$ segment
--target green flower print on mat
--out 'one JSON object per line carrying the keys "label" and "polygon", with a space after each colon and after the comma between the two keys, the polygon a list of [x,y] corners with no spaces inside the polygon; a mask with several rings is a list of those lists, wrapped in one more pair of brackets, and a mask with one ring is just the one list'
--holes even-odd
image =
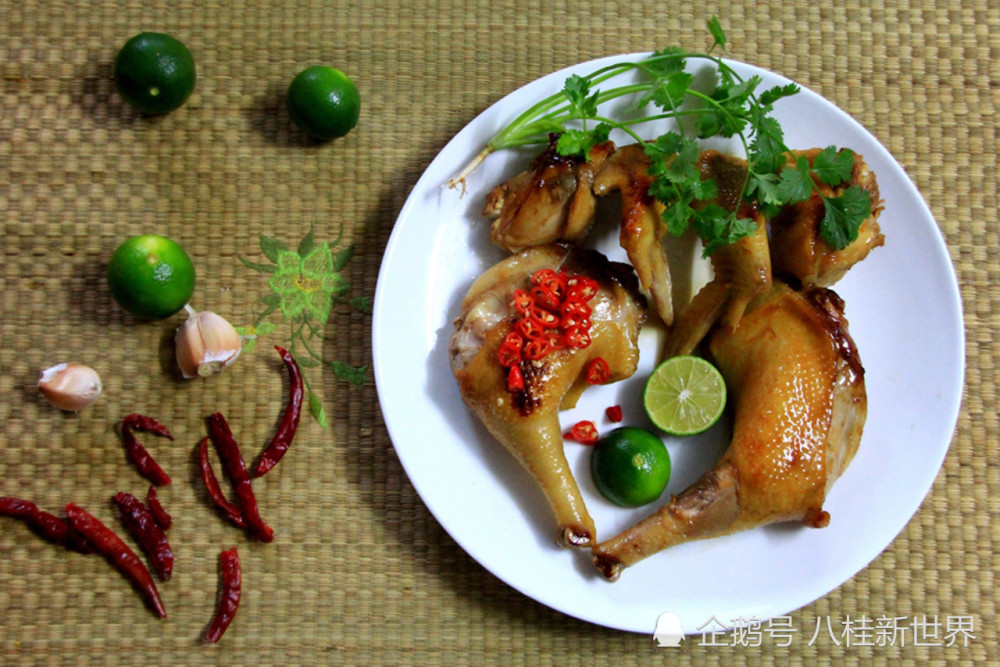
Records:
{"label": "green flower print on mat", "polygon": [[324,428],[329,426],[320,396],[310,385],[305,369],[323,366],[329,367],[337,378],[359,385],[367,381],[368,365],[357,367],[341,361],[324,359],[322,355],[324,331],[335,305],[346,305],[359,312],[371,313],[371,299],[366,297],[346,298],[352,287],[341,273],[353,255],[353,245],[337,249],[339,238],[332,242],[317,242],[312,228],[293,251],[279,240],[260,235],[261,250],[270,263],[257,263],[240,256],[240,261],[249,268],[270,275],[267,285],[269,291],[258,300],[265,307],[248,326],[235,327],[245,341],[243,353],[251,352],[260,338],[278,331],[282,325],[270,318],[279,315],[290,331],[283,341],[302,369],[312,415]]}

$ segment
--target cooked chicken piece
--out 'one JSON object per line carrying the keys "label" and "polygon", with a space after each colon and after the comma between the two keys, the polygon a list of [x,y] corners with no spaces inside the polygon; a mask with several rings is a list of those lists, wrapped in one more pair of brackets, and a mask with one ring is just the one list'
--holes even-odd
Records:
{"label": "cooked chicken piece", "polygon": [[[559,244],[534,247],[501,261],[476,280],[465,298],[450,344],[451,364],[463,399],[496,439],[500,441],[532,475],[548,501],[558,525],[557,541],[564,546],[591,546],[595,539],[595,528],[566,459],[558,412],[573,406],[586,386],[585,378],[589,362],[599,356],[608,362],[611,382],[626,378],[635,372],[639,353],[636,337],[645,319],[645,305],[629,266],[610,262],[597,252]],[[588,303],[592,307],[591,344],[582,350],[554,350],[537,362],[522,361],[519,366],[524,382],[523,390],[508,391],[507,370],[499,364],[498,349],[513,326],[516,315],[511,306],[514,290],[529,288],[532,272],[547,267],[589,277],[598,282],[598,294]]]}
{"label": "cooked chicken piece", "polygon": [[641,288],[650,296],[661,320],[668,326],[673,323],[672,287],[668,261],[662,240],[667,228],[661,221],[663,206],[648,193],[652,178],[648,173],[650,163],[641,144],[633,144],[617,149],[594,178],[593,190],[596,195],[603,196],[617,190],[621,194],[622,220],[619,240],[637,274]]}
{"label": "cooked chicken piece", "polygon": [[651,516],[594,548],[594,563],[608,579],[615,579],[626,567],[664,549],[687,541],[719,536],[775,522],[798,521],[812,527],[826,527],[830,516],[821,507],[835,480],[843,473],[857,450],[867,412],[864,372],[843,316],[843,301],[833,292],[824,288],[808,288],[798,293],[782,283],[775,283],[771,291],[751,304],[736,330],[718,326],[709,337],[709,349],[725,378],[735,410],[733,440],[716,466]]}
{"label": "cooked chicken piece", "polygon": [[594,176],[614,149],[614,144],[609,142],[593,147],[588,158],[560,156],[556,150],[557,135],[553,135],[546,150],[536,157],[528,169],[494,188],[487,197],[484,215],[494,220],[491,230],[491,238],[496,245],[511,252],[516,252],[526,247],[559,241],[574,241],[583,237],[589,230],[596,214],[596,202],[591,188]]}
{"label": "cooked chicken piece", "polygon": [[[883,245],[884,237],[876,220],[883,209],[875,174],[870,171],[862,156],[855,154],[852,175],[849,181],[836,187],[820,184],[825,196],[835,196],[851,185],[857,185],[869,193],[872,203],[872,215],[863,222],[859,229],[858,238],[841,251],[834,250],[820,237],[819,229],[826,212],[823,201],[816,192],[806,201],[785,207],[771,222],[771,255],[775,274],[795,278],[803,285],[829,286],[839,281],[853,265],[865,258],[872,249]],[[821,149],[815,148],[795,154],[806,156],[811,164]]]}
{"label": "cooked chicken piece", "polygon": [[665,358],[691,353],[717,321],[732,329],[736,327],[750,301],[771,289],[771,267],[765,219],[755,208],[740,202],[743,184],[746,174],[746,161],[711,149],[701,153],[698,165],[704,179],[714,179],[718,186],[718,195],[715,202],[730,211],[741,207],[740,216],[753,218],[757,223],[757,230],[751,235],[715,251],[710,257],[715,276],[681,312],[668,338],[665,348]]}

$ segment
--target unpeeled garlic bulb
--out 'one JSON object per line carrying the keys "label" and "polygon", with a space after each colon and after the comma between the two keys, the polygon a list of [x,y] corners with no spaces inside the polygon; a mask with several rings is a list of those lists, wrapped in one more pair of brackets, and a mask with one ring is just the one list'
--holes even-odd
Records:
{"label": "unpeeled garlic bulb", "polygon": [[76,412],[97,402],[102,390],[102,384],[99,376],[95,370],[87,366],[71,362],[58,364],[42,371],[38,384],[39,391],[56,407],[63,410]]}
{"label": "unpeeled garlic bulb", "polygon": [[184,378],[204,377],[217,373],[234,362],[240,353],[242,344],[241,338],[230,323],[220,316],[210,311],[195,312],[191,310],[188,318],[177,330],[175,337],[177,361]]}

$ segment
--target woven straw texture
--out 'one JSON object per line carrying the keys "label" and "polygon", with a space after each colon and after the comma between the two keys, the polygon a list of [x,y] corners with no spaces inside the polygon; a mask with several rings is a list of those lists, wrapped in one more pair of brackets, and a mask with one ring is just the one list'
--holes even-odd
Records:
{"label": "woven straw texture", "polygon": [[[169,534],[178,560],[174,578],[160,586],[170,618],[158,621],[131,587],[100,558],[71,554],[40,539],[18,521],[0,518],[0,660],[5,664],[553,664],[643,664],[668,658],[677,664],[981,663],[999,654],[994,580],[999,561],[1000,432],[997,416],[1000,285],[995,119],[1000,93],[1000,13],[994,0],[816,3],[803,0],[694,3],[436,0],[176,2],[0,0],[0,429],[0,495],[25,497],[56,513],[71,500],[117,527],[110,496],[119,489],[142,495],[147,487],[124,456],[114,424],[130,411],[159,417],[174,430],[176,442],[142,436],[175,480],[160,496],[176,521]],[[138,322],[114,304],[103,281],[104,266],[117,244],[127,235],[152,232],[173,236],[189,251],[199,271],[195,302],[246,326],[262,311],[268,276],[238,261],[267,262],[258,239],[261,233],[294,248],[315,222],[316,238],[355,252],[341,272],[353,297],[373,297],[382,253],[406,195],[437,151],[478,113],[516,87],[563,66],[609,54],[705,44],[705,20],[714,12],[724,20],[732,56],[782,73],[814,89],[856,118],[883,142],[913,178],[944,233],[961,286],[966,327],[967,385],[957,430],[943,468],[922,507],[903,532],[872,564],[832,593],[792,614],[800,635],[786,649],[765,638],[761,646],[657,648],[650,636],[616,632],[565,617],[505,586],[464,553],[428,513],[393,453],[371,378],[357,387],[324,368],[307,370],[329,416],[328,431],[304,417],[294,449],[277,470],[254,485],[277,539],[269,545],[251,541],[213,512],[198,477],[194,451],[209,411],[223,410],[243,443],[266,443],[282,408],[287,384],[282,364],[270,347],[289,332],[276,331],[226,373],[209,381],[181,383],[173,370],[172,334],[178,321]],[[143,30],[168,31],[190,45],[199,66],[197,89],[184,108],[163,118],[142,118],[118,97],[111,78],[114,55],[127,38]],[[356,79],[363,99],[362,121],[349,136],[325,146],[306,141],[289,121],[281,98],[293,74],[315,62],[337,65]],[[972,615],[975,639],[949,647],[837,646],[825,634],[807,645],[818,617]],[[106,391],[98,405],[74,416],[51,409],[34,390],[39,369],[72,358],[98,368]],[[318,345],[324,358],[359,367],[371,362],[370,315],[345,303],[335,307]],[[244,602],[221,644],[207,647],[200,639],[215,609],[220,550],[236,545],[244,562]]]}

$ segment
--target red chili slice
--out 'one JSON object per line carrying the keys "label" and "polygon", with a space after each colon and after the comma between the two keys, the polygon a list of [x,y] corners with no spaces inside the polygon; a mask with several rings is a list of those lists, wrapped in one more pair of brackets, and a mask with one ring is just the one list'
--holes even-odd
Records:
{"label": "red chili slice", "polygon": [[587,445],[591,445],[598,442],[599,436],[596,426],[591,420],[580,421],[573,425],[568,435],[573,440],[579,443]]}
{"label": "red chili slice", "polygon": [[574,316],[580,318],[587,318],[593,313],[592,308],[585,302],[578,300],[566,300],[562,305],[559,312],[564,316]]}
{"label": "red chili slice", "polygon": [[537,305],[554,312],[558,312],[561,304],[561,300],[558,294],[548,287],[536,286],[531,289],[531,295]]}
{"label": "red chili slice", "polygon": [[608,381],[610,373],[608,362],[601,357],[597,357],[588,364],[586,375],[586,383],[593,385],[605,384]]}
{"label": "red chili slice", "polygon": [[524,391],[524,383],[522,374],[519,367],[515,365],[509,369],[507,380],[507,387],[509,392]]}
{"label": "red chili slice", "polygon": [[534,361],[535,360],[539,360],[546,356],[551,350],[547,337],[529,341],[524,348],[524,355],[526,359]]}
{"label": "red chili slice", "polygon": [[568,282],[566,300],[578,300],[586,302],[595,296],[598,290],[597,282],[584,276],[572,276]]}
{"label": "red chili slice", "polygon": [[528,292],[518,288],[514,293],[513,300],[513,309],[520,314],[523,315],[527,314],[530,309],[534,304],[534,300]]}
{"label": "red chili slice", "polygon": [[520,346],[505,341],[498,350],[498,360],[502,367],[512,367],[519,363],[521,359],[521,351]]}
{"label": "red chili slice", "polygon": [[562,334],[555,331],[550,331],[547,335],[547,340],[551,351],[562,350],[566,348],[564,338]]}
{"label": "red chili slice", "polygon": [[563,338],[566,347],[570,348],[583,349],[587,347],[591,344],[591,339],[589,333],[581,327],[577,326],[566,331]]}
{"label": "red chili slice", "polygon": [[540,338],[544,336],[544,327],[536,320],[530,316],[519,320],[515,326],[518,332],[528,341]]}
{"label": "red chili slice", "polygon": [[621,406],[617,405],[606,408],[605,413],[609,420],[613,422],[618,423],[623,420],[623,412]]}
{"label": "red chili slice", "polygon": [[537,305],[535,305],[530,310],[530,316],[538,321],[543,328],[547,328],[549,329],[558,327],[560,324],[560,318],[552,312]]}

